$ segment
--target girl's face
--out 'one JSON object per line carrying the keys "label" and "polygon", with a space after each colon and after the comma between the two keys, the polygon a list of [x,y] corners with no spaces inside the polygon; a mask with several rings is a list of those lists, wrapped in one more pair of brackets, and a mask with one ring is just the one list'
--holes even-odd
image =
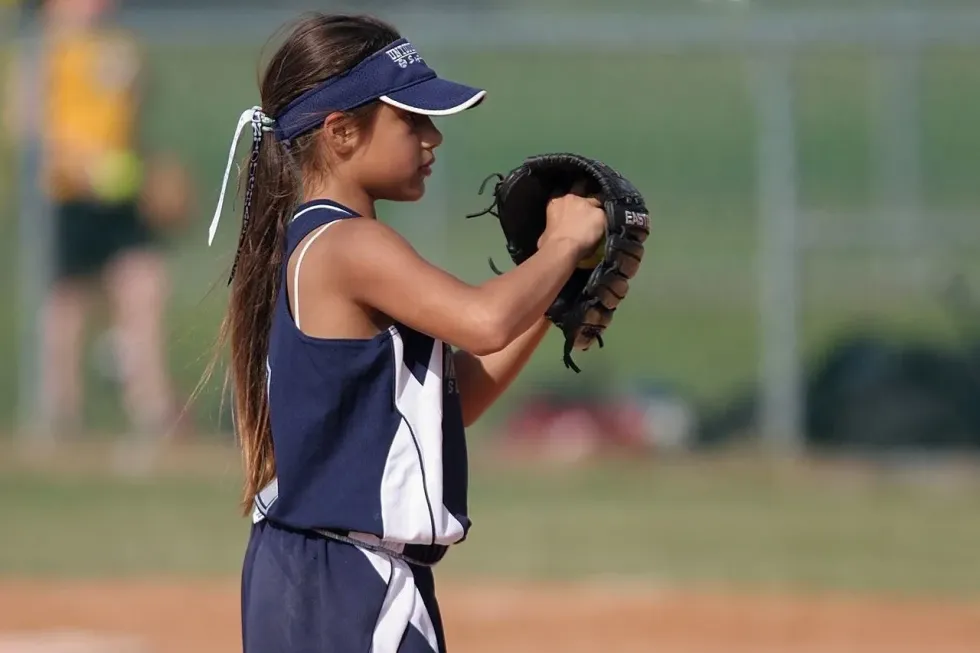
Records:
{"label": "girl's face", "polygon": [[425,191],[425,180],[430,174],[435,159],[434,150],[443,142],[443,136],[428,116],[413,113],[382,103],[369,127],[355,136],[358,140],[354,155],[350,158],[351,174],[374,199],[396,201],[414,201],[421,198]]}

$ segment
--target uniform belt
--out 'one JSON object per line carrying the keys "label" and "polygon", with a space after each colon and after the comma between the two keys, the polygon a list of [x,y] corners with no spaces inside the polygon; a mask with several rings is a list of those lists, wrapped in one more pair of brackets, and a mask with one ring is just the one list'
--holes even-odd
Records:
{"label": "uniform belt", "polygon": [[388,556],[398,559],[415,566],[432,567],[444,557],[448,547],[443,545],[408,545],[384,541],[374,535],[351,531],[324,529],[313,529],[316,533],[328,538],[362,548],[379,554]]}
{"label": "uniform belt", "polygon": [[[449,547],[445,545],[430,545],[408,544],[383,540],[375,535],[339,529],[312,529],[319,535],[404,561],[409,564],[427,567],[432,567],[444,557]],[[255,496],[252,518],[255,523],[265,519],[270,508],[278,499],[278,479],[275,478]]]}

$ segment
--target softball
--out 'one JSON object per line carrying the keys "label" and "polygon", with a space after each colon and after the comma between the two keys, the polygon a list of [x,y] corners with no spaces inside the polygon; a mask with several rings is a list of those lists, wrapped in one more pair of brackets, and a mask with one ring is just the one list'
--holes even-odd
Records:
{"label": "softball", "polygon": [[[596,249],[593,254],[579,261],[576,267],[579,269],[593,269],[599,265],[604,257],[604,252],[606,244],[606,240],[604,236],[600,241]],[[585,193],[588,181],[587,179],[580,179],[573,184],[570,193],[585,197]]]}
{"label": "softball", "polygon": [[120,201],[134,196],[138,190],[142,180],[142,165],[138,157],[133,152],[113,152],[105,157],[95,166],[92,185],[99,198],[108,201]]}
{"label": "softball", "polygon": [[576,268],[583,269],[592,269],[598,266],[604,258],[604,254],[606,243],[605,237],[603,237],[592,255],[579,261]]}

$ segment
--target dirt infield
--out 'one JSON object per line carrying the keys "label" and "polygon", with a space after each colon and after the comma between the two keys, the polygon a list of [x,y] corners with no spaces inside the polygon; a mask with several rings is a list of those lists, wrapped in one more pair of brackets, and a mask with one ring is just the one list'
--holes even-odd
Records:
{"label": "dirt infield", "polygon": [[[464,583],[456,581],[441,586],[441,599],[451,651],[467,653],[561,651],[565,653],[589,652],[736,653],[839,653],[857,651],[864,653],[966,653],[980,650],[980,604],[822,596],[806,598],[785,596],[663,591],[607,585],[513,584]],[[0,653],[230,653],[239,649],[238,589],[235,582],[133,581],[0,582]]]}

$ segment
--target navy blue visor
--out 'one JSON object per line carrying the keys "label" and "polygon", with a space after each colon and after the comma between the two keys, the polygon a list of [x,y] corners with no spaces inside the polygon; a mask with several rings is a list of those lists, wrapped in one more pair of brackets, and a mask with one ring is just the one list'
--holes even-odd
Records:
{"label": "navy blue visor", "polygon": [[329,79],[291,102],[275,119],[274,131],[277,139],[287,141],[294,139],[319,126],[330,112],[350,110],[374,100],[378,100],[410,112],[432,116],[451,115],[480,104],[487,91],[440,78],[426,63],[407,39],[402,38],[386,46],[349,70]]}

